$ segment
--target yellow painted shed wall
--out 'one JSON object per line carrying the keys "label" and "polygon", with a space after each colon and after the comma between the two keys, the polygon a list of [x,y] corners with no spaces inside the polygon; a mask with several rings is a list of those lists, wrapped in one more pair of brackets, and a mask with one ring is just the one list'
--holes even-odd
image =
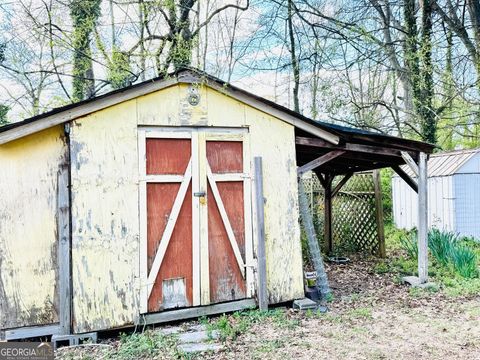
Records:
{"label": "yellow painted shed wall", "polygon": [[189,85],[177,85],[134,99],[76,120],[71,129],[72,154],[73,286],[74,299],[73,303],[74,325],[75,333],[130,325],[139,311],[139,215],[137,126],[192,126],[249,127],[251,152],[252,156],[262,156],[264,165],[265,214],[268,284],[270,303],[276,303],[303,297],[303,281],[297,194],[294,127],[271,116],[204,86],[198,88],[201,98],[199,106],[192,106],[188,104]]}
{"label": "yellow painted shed wall", "polygon": [[72,263],[74,332],[83,332],[105,329],[131,324],[138,311],[138,290],[137,286],[139,257],[138,166],[136,112],[136,100],[131,100],[80,119],[74,121],[71,130],[72,196]]}
{"label": "yellow painted shed wall", "polygon": [[56,295],[57,261],[57,224],[56,220],[57,198],[57,177],[60,164],[64,161],[65,147],[62,126],[58,126],[0,146],[0,323],[0,329],[56,323],[58,319],[58,299]]}

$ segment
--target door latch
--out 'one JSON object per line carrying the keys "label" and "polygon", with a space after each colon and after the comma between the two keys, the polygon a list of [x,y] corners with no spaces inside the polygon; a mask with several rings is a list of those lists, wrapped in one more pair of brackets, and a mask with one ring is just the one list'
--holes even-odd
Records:
{"label": "door latch", "polygon": [[199,201],[201,205],[206,205],[206,192],[204,191],[202,192],[195,192],[194,195],[195,197],[199,197]]}

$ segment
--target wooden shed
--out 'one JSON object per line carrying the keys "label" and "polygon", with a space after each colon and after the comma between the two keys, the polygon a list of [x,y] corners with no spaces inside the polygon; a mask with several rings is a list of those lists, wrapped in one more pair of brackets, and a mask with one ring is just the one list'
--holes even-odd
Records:
{"label": "wooden shed", "polygon": [[[370,169],[405,164],[402,150],[421,165],[422,154],[431,152],[431,145],[316,122],[271,102],[239,89],[198,71],[187,69],[167,77],[155,79],[0,128],[0,335],[7,339],[62,334],[76,334],[179,319],[240,309],[257,305],[259,277],[266,277],[269,304],[287,302],[304,296],[298,204],[297,171],[316,170],[329,192],[334,176]],[[266,274],[259,274],[260,260],[256,250],[263,229],[265,234]],[[254,167],[253,157],[262,158],[263,170]],[[262,215],[256,200],[264,198]],[[261,181],[264,194],[256,193]]]}

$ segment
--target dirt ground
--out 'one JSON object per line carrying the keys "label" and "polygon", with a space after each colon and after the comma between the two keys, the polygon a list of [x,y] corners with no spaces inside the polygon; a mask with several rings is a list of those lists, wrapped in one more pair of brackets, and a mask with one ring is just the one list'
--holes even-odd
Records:
{"label": "dirt ground", "polygon": [[372,262],[357,260],[349,265],[343,266],[333,266],[328,269],[331,284],[336,300],[329,304],[330,311],[323,315],[311,314],[299,315],[290,310],[289,317],[300,319],[299,325],[285,327],[280,324],[265,322],[255,324],[251,331],[241,336],[234,342],[228,343],[226,351],[211,358],[238,359],[394,359],[480,359],[480,294],[467,298],[448,298],[440,291],[435,293],[429,292],[412,293],[407,286],[398,284],[394,276],[387,274],[374,274]]}
{"label": "dirt ground", "polygon": [[[398,279],[390,273],[380,274],[375,273],[375,261],[355,259],[349,265],[326,266],[335,299],[328,304],[329,312],[325,314],[310,312],[299,312],[284,308],[276,311],[277,316],[269,316],[254,322],[233,337],[229,336],[224,340],[224,349],[218,352],[198,355],[193,357],[212,359],[480,359],[480,294],[466,297],[448,297],[441,290],[429,291],[413,291],[406,286],[399,284]],[[112,354],[104,357],[99,351],[96,356],[93,349],[77,349],[73,351],[63,350],[59,354],[64,359],[111,358],[125,358],[125,356]],[[166,353],[160,349],[143,358],[187,357],[177,353]],[[229,315],[226,319],[234,325],[238,318]],[[211,324],[219,321],[211,318]]]}

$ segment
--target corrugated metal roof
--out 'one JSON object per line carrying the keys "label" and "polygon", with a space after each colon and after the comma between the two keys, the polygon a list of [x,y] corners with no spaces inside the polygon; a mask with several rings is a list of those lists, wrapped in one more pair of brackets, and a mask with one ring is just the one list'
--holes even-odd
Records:
{"label": "corrugated metal roof", "polygon": [[[434,177],[449,176],[455,174],[460,168],[463,165],[474,156],[480,152],[480,148],[476,149],[464,150],[459,150],[441,153],[432,154],[428,161],[428,177]],[[413,172],[408,165],[403,165],[402,168],[410,177],[415,177]]]}

